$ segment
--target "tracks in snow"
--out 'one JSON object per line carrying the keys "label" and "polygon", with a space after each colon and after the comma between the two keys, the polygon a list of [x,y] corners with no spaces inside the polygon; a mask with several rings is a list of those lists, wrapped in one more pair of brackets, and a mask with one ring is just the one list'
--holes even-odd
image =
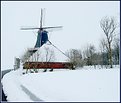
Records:
{"label": "tracks in snow", "polygon": [[29,96],[31,100],[40,102],[42,101],[44,100],[42,100],[37,97],[27,89],[27,88],[22,85],[20,85],[23,91]]}

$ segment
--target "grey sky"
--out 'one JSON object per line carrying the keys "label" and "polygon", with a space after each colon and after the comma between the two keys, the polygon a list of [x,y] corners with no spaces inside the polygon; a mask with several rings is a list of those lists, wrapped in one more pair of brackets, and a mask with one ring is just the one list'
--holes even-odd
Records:
{"label": "grey sky", "polygon": [[104,35],[100,27],[100,21],[102,17],[107,16],[114,16],[119,19],[120,12],[119,10],[120,2],[118,1],[104,1],[106,2],[98,1],[99,2],[91,1],[92,2],[87,1],[73,2],[75,1],[65,2],[60,1],[40,2],[35,2],[33,1],[29,2],[23,1],[25,2],[19,1],[14,1],[10,2],[6,1],[2,1],[1,6],[2,4],[1,11],[1,15],[2,13],[1,20],[1,24],[2,22],[1,29],[1,40],[2,40],[1,44],[2,52],[1,56],[2,56],[1,62],[2,69],[6,69],[13,68],[14,61],[14,57],[18,57],[21,56],[25,49],[29,47],[31,48],[34,47],[36,40],[36,34],[35,36],[36,31],[22,31],[19,29],[23,26],[39,27],[40,17],[40,10],[41,8],[45,8],[45,17],[44,26],[63,26],[63,29],[58,31],[54,31],[49,33],[49,37],[52,42],[64,52],[69,49],[73,48],[80,49],[84,47],[87,43],[91,43],[95,45],[97,49],[98,47],[100,38]]}

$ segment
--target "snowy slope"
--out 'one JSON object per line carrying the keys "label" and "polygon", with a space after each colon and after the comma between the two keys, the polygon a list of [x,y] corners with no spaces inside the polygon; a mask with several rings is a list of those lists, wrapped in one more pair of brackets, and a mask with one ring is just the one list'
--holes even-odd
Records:
{"label": "snowy slope", "polygon": [[[82,102],[95,101],[102,101],[100,102],[106,101],[110,102],[111,101],[120,101],[120,72],[119,68],[111,69],[91,69],[91,70],[86,67],[86,71],[85,69],[73,70],[60,71],[48,72],[44,73],[42,72],[38,73],[34,73],[22,75],[21,73],[22,71],[21,70],[15,71],[13,71],[5,75],[2,81],[4,91],[7,96],[8,101],[42,101],[78,101]],[[34,96],[34,98],[31,97]]]}

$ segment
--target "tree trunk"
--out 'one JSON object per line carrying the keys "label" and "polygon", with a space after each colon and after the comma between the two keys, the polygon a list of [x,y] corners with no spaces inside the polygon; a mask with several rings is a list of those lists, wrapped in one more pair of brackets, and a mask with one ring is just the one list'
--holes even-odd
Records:
{"label": "tree trunk", "polygon": [[112,63],[112,54],[111,43],[109,43],[109,58],[110,68],[113,68]]}

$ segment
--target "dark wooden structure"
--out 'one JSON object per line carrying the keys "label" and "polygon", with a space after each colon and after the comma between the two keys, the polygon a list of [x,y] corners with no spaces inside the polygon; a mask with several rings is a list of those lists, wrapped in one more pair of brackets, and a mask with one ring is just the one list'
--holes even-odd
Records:
{"label": "dark wooden structure", "polygon": [[23,69],[74,69],[74,67],[72,63],[68,62],[25,62],[23,65]]}

